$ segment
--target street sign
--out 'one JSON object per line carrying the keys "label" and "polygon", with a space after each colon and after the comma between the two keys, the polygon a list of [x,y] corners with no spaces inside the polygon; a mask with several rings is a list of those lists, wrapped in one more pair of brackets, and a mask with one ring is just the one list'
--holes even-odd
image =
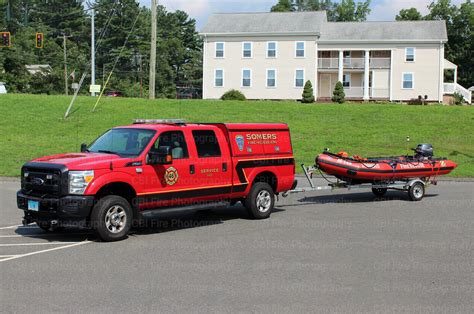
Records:
{"label": "street sign", "polygon": [[90,85],[89,92],[94,93],[100,93],[101,89],[101,85]]}

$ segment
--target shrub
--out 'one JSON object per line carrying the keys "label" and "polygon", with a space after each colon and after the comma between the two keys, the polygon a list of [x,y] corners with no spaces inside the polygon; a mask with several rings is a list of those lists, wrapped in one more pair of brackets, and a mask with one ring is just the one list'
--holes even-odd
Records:
{"label": "shrub", "polygon": [[246,100],[246,98],[244,94],[237,90],[233,89],[224,93],[221,97],[222,100],[238,100],[242,101]]}
{"label": "shrub", "polygon": [[335,86],[335,88],[333,94],[332,101],[335,102],[340,103],[344,103],[345,101],[345,95],[343,85],[340,81],[338,81]]}
{"label": "shrub", "polygon": [[423,103],[422,99],[420,97],[418,98],[414,98],[410,99],[407,103],[409,105],[422,105]]}
{"label": "shrub", "polygon": [[309,80],[307,81],[306,81],[302,95],[302,103],[313,103],[315,99],[314,97],[312,85],[310,80]]}
{"label": "shrub", "polygon": [[456,105],[462,105],[464,103],[464,99],[462,95],[459,93],[455,92],[453,95],[453,103]]}

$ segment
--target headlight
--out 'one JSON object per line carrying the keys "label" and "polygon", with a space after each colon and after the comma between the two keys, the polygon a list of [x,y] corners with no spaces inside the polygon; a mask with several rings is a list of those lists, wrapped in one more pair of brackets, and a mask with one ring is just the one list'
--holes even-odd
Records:
{"label": "headlight", "polygon": [[90,170],[86,171],[70,171],[69,174],[69,194],[78,194],[83,195],[89,183],[93,180],[94,176],[94,171]]}

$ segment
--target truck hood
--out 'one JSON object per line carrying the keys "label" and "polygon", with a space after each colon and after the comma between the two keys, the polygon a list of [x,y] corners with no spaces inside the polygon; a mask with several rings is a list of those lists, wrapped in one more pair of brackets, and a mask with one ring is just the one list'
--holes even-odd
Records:
{"label": "truck hood", "polygon": [[112,163],[114,167],[119,167],[123,165],[131,159],[127,158],[123,158],[119,156],[114,154],[94,153],[67,153],[65,154],[59,154],[38,158],[31,161],[32,162],[59,164],[65,165],[68,169],[73,170],[90,170],[101,169],[110,167],[110,163]]}

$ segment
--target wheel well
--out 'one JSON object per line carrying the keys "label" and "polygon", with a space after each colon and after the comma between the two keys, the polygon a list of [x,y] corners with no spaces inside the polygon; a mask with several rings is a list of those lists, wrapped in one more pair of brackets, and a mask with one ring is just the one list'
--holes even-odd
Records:
{"label": "wheel well", "polygon": [[126,183],[122,182],[115,182],[106,185],[101,188],[96,195],[96,198],[99,199],[105,196],[110,195],[115,195],[120,196],[126,199],[132,207],[132,208],[136,208],[138,204],[136,204],[136,193],[132,186]]}
{"label": "wheel well", "polygon": [[277,188],[278,184],[277,178],[275,174],[269,171],[265,171],[258,174],[253,181],[253,185],[254,184],[258,182],[264,182],[269,184],[272,188],[275,193],[276,193]]}

